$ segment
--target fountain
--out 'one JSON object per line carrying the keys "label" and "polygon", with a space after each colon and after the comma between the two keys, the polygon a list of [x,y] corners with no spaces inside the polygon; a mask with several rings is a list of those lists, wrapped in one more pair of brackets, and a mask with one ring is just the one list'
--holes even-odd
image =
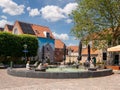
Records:
{"label": "fountain", "polygon": [[59,66],[61,67],[53,68],[49,68],[45,70],[47,71],[39,71],[31,70],[21,69],[23,70],[19,69],[8,68],[7,73],[14,76],[22,77],[37,78],[44,78],[55,79],[59,79],[74,78],[85,78],[98,77],[111,75],[113,73],[112,70],[113,69],[104,69],[93,71],[95,70],[90,70],[79,67],[78,69],[74,67],[67,67]]}
{"label": "fountain", "polygon": [[[55,78],[53,79],[58,78],[56,79],[60,78],[58,79],[71,78],[85,78],[98,77],[110,75],[113,73],[112,70],[113,69],[104,69],[98,70],[90,65],[90,46],[88,46],[88,58],[87,63],[83,63],[88,66],[86,68],[83,66],[79,64],[79,62],[81,59],[81,52],[82,46],[81,41],[79,45],[79,50],[78,63],[77,63],[74,65],[65,65],[65,61],[64,64],[56,67],[53,67],[49,68],[51,67],[45,68],[47,69],[43,71],[27,70],[13,69],[9,68],[7,71],[8,74],[15,76],[23,77],[38,78]],[[64,48],[64,61],[65,59],[65,55],[66,51],[65,53],[66,48]]]}

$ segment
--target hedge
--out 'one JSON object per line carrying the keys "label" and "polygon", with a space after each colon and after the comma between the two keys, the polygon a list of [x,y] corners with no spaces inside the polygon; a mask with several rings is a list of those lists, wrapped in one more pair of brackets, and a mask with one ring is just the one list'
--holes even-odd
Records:
{"label": "hedge", "polygon": [[28,52],[27,55],[28,57],[32,56],[36,56],[37,54],[38,46],[38,42],[37,37],[30,35],[16,35],[9,33],[4,32],[0,32],[0,57],[8,57],[6,56],[15,57],[20,57],[24,56],[24,51],[23,53],[24,48],[24,44],[27,44],[27,48]]}

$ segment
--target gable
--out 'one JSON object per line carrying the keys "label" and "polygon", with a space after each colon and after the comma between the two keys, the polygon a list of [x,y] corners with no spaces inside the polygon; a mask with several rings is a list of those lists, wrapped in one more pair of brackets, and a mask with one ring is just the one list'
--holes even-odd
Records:
{"label": "gable", "polygon": [[18,34],[16,35],[24,34],[22,30],[21,29],[20,25],[19,25],[18,21],[16,21],[13,28],[12,34]]}
{"label": "gable", "polygon": [[6,24],[4,28],[4,31],[9,32],[11,33],[13,29],[13,25],[10,25]]}

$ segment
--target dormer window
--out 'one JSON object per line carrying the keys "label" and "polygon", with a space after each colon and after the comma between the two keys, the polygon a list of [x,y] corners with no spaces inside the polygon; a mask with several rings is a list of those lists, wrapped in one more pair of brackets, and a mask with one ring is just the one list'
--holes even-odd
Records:
{"label": "dormer window", "polygon": [[50,33],[45,31],[46,32],[43,32],[46,38],[50,38]]}
{"label": "dormer window", "polygon": [[48,38],[50,38],[50,33],[48,31],[46,34],[47,39]]}

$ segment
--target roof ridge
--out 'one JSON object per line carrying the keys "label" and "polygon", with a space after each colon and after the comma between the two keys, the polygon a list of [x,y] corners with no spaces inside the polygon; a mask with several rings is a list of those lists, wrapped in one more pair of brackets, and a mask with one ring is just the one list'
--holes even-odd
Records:
{"label": "roof ridge", "polygon": [[36,24],[31,24],[33,25],[40,26],[45,28],[49,28],[49,27]]}

